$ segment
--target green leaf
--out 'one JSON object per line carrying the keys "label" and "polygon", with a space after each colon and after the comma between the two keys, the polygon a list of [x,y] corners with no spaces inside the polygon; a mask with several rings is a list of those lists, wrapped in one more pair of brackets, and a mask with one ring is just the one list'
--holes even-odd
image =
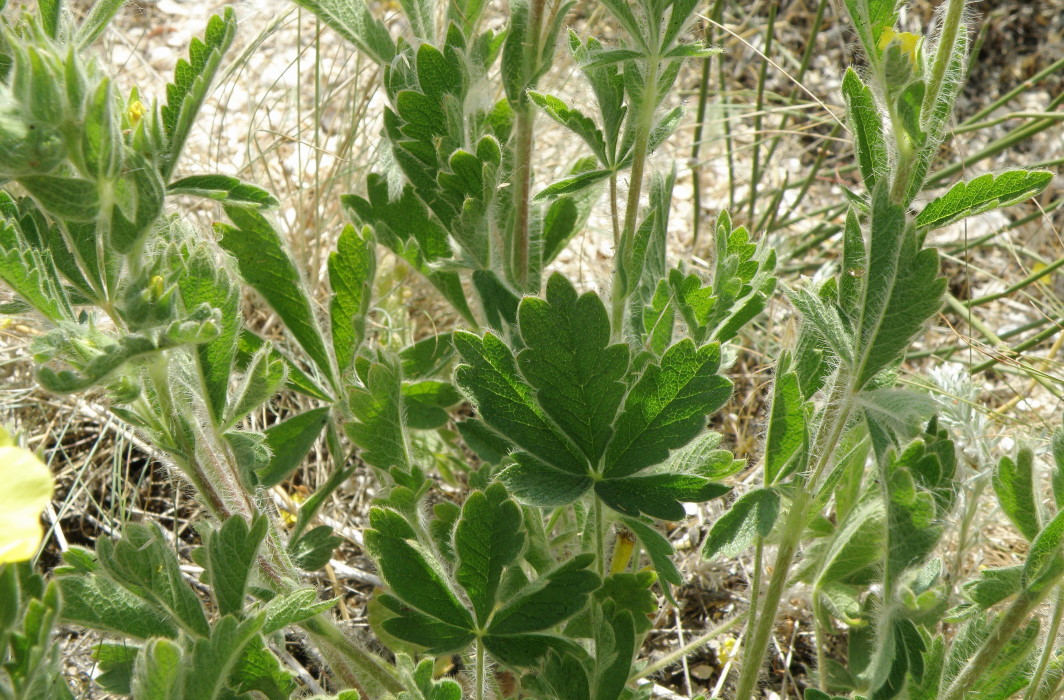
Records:
{"label": "green leaf", "polygon": [[914,228],[907,220],[905,208],[892,203],[885,184],[881,183],[873,193],[869,260],[861,302],[855,363],[856,387],[863,387],[884,368],[899,359],[929,318],[939,310],[947,281],[938,275],[939,265],[937,251],[929,248],[921,249]]}
{"label": "green leaf", "polygon": [[[287,388],[313,398],[331,403],[333,399],[302,371],[292,360],[270,345],[267,352],[271,360],[282,362],[286,368],[287,382]],[[237,349],[237,366],[242,369],[246,369],[258,350],[267,346],[267,342],[247,329],[243,329],[239,334]]]}
{"label": "green leaf", "polygon": [[494,465],[499,463],[505,458],[512,448],[509,442],[489,428],[481,420],[470,418],[457,423],[457,428],[463,440],[479,459],[486,463]]}
{"label": "green leaf", "polygon": [[207,553],[207,574],[211,589],[221,615],[235,614],[239,615],[243,610],[248,581],[256,564],[260,545],[266,534],[268,523],[266,517],[258,514],[250,526],[242,517],[232,516],[218,529],[207,534],[205,542]]}
{"label": "green leaf", "polygon": [[100,204],[97,183],[82,179],[48,175],[32,175],[21,177],[18,181],[43,209],[60,219],[82,222],[94,221],[100,213]]}
{"label": "green leaf", "polygon": [[379,597],[381,604],[396,616],[383,620],[382,625],[386,633],[404,641],[423,647],[431,654],[443,654],[463,651],[476,636],[466,626],[455,626],[408,605],[394,596],[384,594]]}
{"label": "green leaf", "polygon": [[610,322],[605,306],[596,294],[589,292],[579,296],[570,281],[556,272],[548,281],[545,299],[526,297],[521,303],[518,314],[520,332],[526,348],[516,357],[521,373],[536,390],[536,400],[546,413],[577,444],[593,464],[601,457],[612,435],[612,423],[626,391],[623,381],[629,365],[627,343],[610,344]]}
{"label": "green leaf", "polygon": [[889,164],[887,148],[884,138],[882,121],[872,91],[860,78],[852,68],[848,68],[843,78],[842,89],[847,105],[848,118],[852,132],[856,154],[864,182],[869,192],[873,191],[878,181],[887,171]]}
{"label": "green leaf", "polygon": [[525,452],[517,452],[512,457],[512,461],[497,476],[516,499],[526,505],[548,508],[569,504],[581,497],[594,484],[588,473],[578,474],[556,468]]}
{"label": "green leaf", "polygon": [[606,505],[628,516],[637,517],[642,514],[661,519],[677,521],[687,516],[682,502],[704,502],[724,495],[730,488],[696,475],[663,473],[640,476],[606,479],[595,483],[595,492]]}
{"label": "green leaf", "polygon": [[454,353],[450,331],[427,337],[402,349],[399,354],[402,376],[407,380],[416,380],[431,377],[439,373],[447,364]]}
{"label": "green leaf", "polygon": [[[75,39],[77,46],[82,49],[86,48],[98,38],[111,22],[119,11],[125,4],[125,0],[99,0],[93,4],[77,28]],[[61,5],[57,1],[56,6]]]}
{"label": "green leaf", "polygon": [[330,562],[334,550],[343,542],[343,538],[333,535],[332,527],[321,525],[310,530],[289,544],[288,550],[293,562],[300,568],[306,571],[313,572],[321,569]]}
{"label": "green leaf", "polygon": [[213,340],[196,348],[197,361],[206,391],[212,415],[219,422],[225,414],[226,403],[241,326],[240,307],[240,289],[224,267],[219,266],[210,250],[200,247],[182,249],[180,254],[174,256],[174,265],[180,265],[183,273],[178,280],[181,297],[187,310],[191,310],[204,303],[220,311],[219,335]]}
{"label": "green leaf", "polygon": [[1002,509],[1008,517],[1028,541],[1033,541],[1038,535],[1041,529],[1039,513],[1035,498],[1033,474],[1033,454],[1030,449],[1020,449],[1015,461],[1006,455],[1002,457],[993,475],[992,483]]}
{"label": "green leaf", "polygon": [[679,586],[683,584],[683,579],[672,558],[675,553],[674,549],[668,539],[653,527],[639,520],[625,517],[621,519],[625,524],[639,540],[659,577],[666,582]]}
{"label": "green leaf", "polygon": [[466,591],[480,625],[485,624],[495,604],[496,596],[504,568],[514,561],[522,549],[525,540],[520,509],[507,495],[502,485],[493,483],[485,492],[477,491],[470,495],[462,506],[461,517],[454,530],[454,548],[458,562],[454,575],[456,582]]}
{"label": "green leaf", "polygon": [[808,443],[808,428],[806,424],[807,405],[802,399],[797,373],[788,372],[778,377],[774,385],[772,403],[765,442],[765,482],[770,485],[774,484],[783,473],[787,465],[802,447]]}
{"label": "green leaf", "polygon": [[1016,204],[1041,193],[1053,181],[1053,173],[1046,171],[1011,170],[997,175],[987,173],[968,182],[958,182],[945,194],[929,202],[916,218],[917,225],[922,227],[939,228],[987,211]]}
{"label": "green leaf", "polygon": [[552,425],[532,398],[533,388],[519,376],[512,352],[501,339],[489,332],[482,337],[463,331],[455,331],[454,344],[465,363],[458,367],[455,374],[457,383],[464,389],[476,407],[481,419],[503,436],[555,468],[579,476],[585,476],[589,469],[586,459]]}
{"label": "green leaf", "polygon": [[927,435],[924,439],[915,441],[900,455],[892,457],[887,469],[886,487],[887,493],[887,523],[888,547],[886,564],[888,577],[894,580],[907,568],[919,563],[931,552],[943,532],[942,518],[948,511],[948,503],[939,500],[943,496],[935,491],[935,487],[950,488],[955,464],[946,462],[942,457],[952,458],[952,444],[945,436]]}
{"label": "green leaf", "polygon": [[389,65],[395,56],[396,48],[388,30],[381,21],[372,16],[364,0],[296,0],[298,4],[308,9],[322,19],[323,22],[353,44],[362,52],[381,65]]}
{"label": "green leaf", "polygon": [[227,680],[235,668],[249,643],[256,638],[263,621],[260,615],[240,622],[235,617],[227,615],[219,620],[211,630],[209,638],[197,639],[194,643],[190,657],[190,663],[184,674],[184,685],[182,697],[206,700],[226,700],[233,695],[227,685]]}
{"label": "green leaf", "polygon": [[415,429],[436,429],[446,424],[450,417],[446,409],[456,405],[462,401],[462,397],[451,383],[435,380],[424,380],[419,382],[404,383],[401,389],[407,427]]}
{"label": "green leaf", "polygon": [[[447,577],[434,561],[416,543],[416,534],[397,511],[375,507],[370,514],[371,529],[365,532],[365,543],[377,562],[382,577],[403,602],[449,625],[465,630],[473,629],[473,621],[468,610],[464,607],[447,583]],[[389,629],[395,635],[404,638],[393,630]]]}
{"label": "green leaf", "polygon": [[208,635],[208,624],[200,600],[183,578],[174,549],[165,539],[159,526],[130,523],[125,526],[122,539],[118,541],[100,540],[96,547],[101,569],[112,579],[169,616],[185,630],[196,636],[204,637]]}
{"label": "green leaf", "polygon": [[1022,588],[1021,582],[1024,568],[1021,564],[1015,566],[980,570],[979,578],[963,584],[964,593],[975,605],[984,610],[993,606],[1011,596],[1019,593]]}
{"label": "green leaf", "polygon": [[372,174],[367,179],[367,199],[356,195],[343,195],[340,200],[361,223],[371,226],[378,235],[379,240],[387,244],[390,236],[405,242],[413,238],[426,261],[430,263],[443,258],[449,258],[452,254],[447,231],[416,194],[414,188],[408,185],[404,187],[400,196],[393,200],[390,196],[387,180],[380,175]]}
{"label": "green leaf", "polygon": [[366,317],[372,297],[372,288],[376,264],[372,241],[367,228],[360,233],[352,226],[347,225],[339,237],[336,251],[330,254],[328,264],[330,286],[333,294],[330,304],[330,314],[333,346],[338,366],[342,374],[350,367],[358,348],[366,337]]}
{"label": "green leaf", "polygon": [[284,363],[270,352],[270,347],[266,346],[257,351],[245,371],[245,376],[226,415],[223,425],[227,428],[231,427],[274,395],[285,382],[286,370]]}
{"label": "green leaf", "polygon": [[624,477],[666,460],[670,450],[684,446],[705,429],[708,415],[720,408],[730,396],[731,382],[715,373],[720,366],[720,347],[715,342],[696,349],[692,341],[684,338],[666,351],[659,364],[649,364],[626,398],[623,410],[615,423],[615,436],[607,449],[605,475],[612,478]]}
{"label": "green leaf", "polygon": [[284,481],[299,465],[309,452],[328,421],[330,411],[329,407],[320,407],[296,415],[265,430],[266,442],[272,456],[269,465],[257,471],[262,488],[270,488]]}
{"label": "green leaf", "polygon": [[1055,582],[1064,571],[1064,557],[1061,552],[1061,543],[1064,538],[1064,510],[1062,510],[1045,526],[1033,541],[1024,564],[1021,579],[1021,586],[1030,593],[1037,593]]}
{"label": "green leaf", "polygon": [[216,223],[216,229],[223,235],[219,244],[236,258],[243,278],[261,294],[282,320],[288,329],[321,371],[333,384],[336,379],[302,279],[294,262],[285,249],[279,234],[263,215],[256,211],[227,204],[226,211],[237,227]]}
{"label": "green leaf", "polygon": [[526,98],[525,92],[528,87],[528,79],[532,70],[531,66],[526,65],[526,56],[532,52],[526,51],[526,46],[532,41],[529,37],[529,9],[528,0],[513,0],[510,6],[510,15],[501,57],[500,76],[508,101],[515,110],[524,106]]}
{"label": "green leaf", "polygon": [[294,675],[283,668],[277,656],[267,648],[261,636],[256,636],[246,647],[230,674],[229,684],[234,691],[239,693],[244,692],[257,691],[271,700],[288,700],[297,687]]}
{"label": "green leaf", "polygon": [[229,204],[250,206],[258,208],[272,208],[278,206],[279,201],[267,191],[257,186],[244,182],[238,178],[220,174],[206,174],[186,177],[171,183],[167,188],[167,193],[172,196],[177,195],[188,195],[202,197]]}
{"label": "green leaf", "polygon": [[102,643],[95,646],[92,651],[92,657],[101,672],[94,679],[106,692],[117,694],[130,695],[134,672],[134,664],[142,649],[124,640],[124,644],[114,644]]}
{"label": "green leaf", "polygon": [[236,30],[236,19],[233,9],[226,7],[221,17],[213,15],[208,22],[203,41],[193,37],[189,50],[189,60],[179,59],[175,68],[173,82],[166,86],[167,103],[160,109],[166,141],[166,152],[162,157],[161,172],[165,181],[169,180],[195,120],[205,99],[225,53],[231,44]]}
{"label": "green leaf", "polygon": [[263,627],[263,633],[267,635],[308,619],[321,613],[336,605],[337,599],[321,601],[318,597],[318,592],[312,588],[302,588],[297,590],[274,597],[265,607],[265,615]]}
{"label": "green leaf", "polygon": [[348,401],[355,421],[344,425],[345,430],[351,438],[361,449],[361,458],[370,465],[383,469],[398,467],[408,471],[412,463],[409,443],[403,418],[403,405],[399,369],[393,359],[382,356],[376,361],[368,361],[357,371],[364,386],[348,388]]}
{"label": "green leaf", "polygon": [[181,674],[182,651],[179,645],[167,639],[153,639],[143,649],[135,661],[131,686],[131,695],[139,700],[173,700],[177,697]]}
{"label": "green leaf", "polygon": [[539,201],[576,193],[586,189],[606,179],[612,174],[612,170],[600,169],[581,172],[556,181],[539,192],[534,196],[534,200]]}
{"label": "green leaf", "polygon": [[609,164],[610,159],[602,133],[591,119],[578,110],[571,107],[555,96],[529,91],[527,96],[552,119],[568,129],[585,141],[602,164]]}
{"label": "green leaf", "polygon": [[591,592],[600,586],[599,576],[586,568],[594,562],[594,554],[580,554],[550,572],[534,583],[532,589],[521,594],[496,611],[487,630],[491,636],[514,635],[545,630],[577,613],[585,607]]}
{"label": "green leaf", "polygon": [[705,559],[731,559],[742,553],[754,540],[755,536],[768,537],[771,533],[779,514],[780,496],[775,489],[756,489],[745,494],[736,501],[727,512],[715,522],[703,546],[702,553]]}
{"label": "green leaf", "polygon": [[51,322],[74,318],[68,297],[56,278],[50,256],[33,249],[22,233],[4,219],[0,219],[0,278],[18,295]]}
{"label": "green leaf", "polygon": [[840,360],[847,365],[853,365],[853,337],[844,324],[836,305],[822,298],[820,294],[814,294],[807,288],[802,288],[788,294],[789,298],[802,315],[803,319],[818,338],[821,344],[832,352]]}
{"label": "green leaf", "polygon": [[172,620],[160,616],[156,608],[116,583],[101,576],[78,573],[70,575],[64,575],[57,578],[63,598],[63,621],[134,639],[150,639],[154,637],[177,638],[177,629]]}

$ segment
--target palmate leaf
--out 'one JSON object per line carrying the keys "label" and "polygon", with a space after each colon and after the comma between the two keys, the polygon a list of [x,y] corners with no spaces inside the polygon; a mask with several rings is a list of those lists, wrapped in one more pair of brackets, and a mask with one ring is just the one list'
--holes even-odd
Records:
{"label": "palmate leaf", "polygon": [[169,180],[199,110],[208,93],[212,81],[226,52],[231,44],[236,30],[236,16],[231,8],[225,8],[221,17],[215,15],[210,18],[202,41],[194,37],[189,47],[189,61],[180,58],[175,69],[173,82],[166,86],[167,102],[161,109],[161,113],[166,141],[166,149],[160,169],[164,180]]}
{"label": "palmate leaf", "polygon": [[622,343],[610,344],[610,322],[605,306],[596,294],[590,292],[579,296],[573,286],[563,275],[555,273],[548,281],[545,300],[528,296],[521,302],[518,313],[520,333],[527,347],[516,357],[521,373],[536,390],[536,400],[546,413],[577,444],[592,463],[598,462],[612,435],[612,425],[626,389],[623,379],[629,366],[628,346]]}
{"label": "palmate leaf", "polygon": [[1046,171],[1013,170],[996,175],[988,173],[967,182],[958,182],[945,194],[931,201],[916,217],[916,225],[931,228],[939,228],[993,209],[1004,207],[1023,201],[1044,191],[1053,178],[1053,173]]}
{"label": "palmate leaf", "polygon": [[242,277],[264,297],[321,372],[335,385],[335,380],[332,365],[300,274],[294,262],[285,249],[279,234],[264,216],[256,211],[228,204],[225,210],[236,226],[215,223],[216,230],[222,234],[219,244],[236,258]]}
{"label": "palmate leaf", "polygon": [[626,398],[623,410],[615,422],[615,437],[607,449],[604,475],[612,479],[628,476],[667,459],[669,450],[682,447],[705,429],[707,416],[721,407],[730,396],[731,382],[715,373],[720,366],[720,345],[713,343],[698,348],[687,338],[671,346],[662,357],[660,363],[648,365]]}
{"label": "palmate leaf", "polygon": [[880,371],[899,359],[926,321],[938,311],[947,281],[938,274],[939,264],[937,252],[929,248],[922,249],[914,227],[907,219],[904,207],[892,203],[885,182],[880,182],[872,196],[870,247],[856,334],[855,368],[856,388],[862,388]]}

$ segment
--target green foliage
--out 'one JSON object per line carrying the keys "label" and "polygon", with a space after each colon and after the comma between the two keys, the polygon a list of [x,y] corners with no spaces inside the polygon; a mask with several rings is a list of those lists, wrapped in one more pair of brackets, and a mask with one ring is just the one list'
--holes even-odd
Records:
{"label": "green foliage", "polygon": [[[115,636],[94,649],[104,691],[141,698],[285,698],[309,694],[281,652],[293,638],[308,646],[328,687],[357,686],[371,696],[415,700],[461,700],[465,688],[434,673],[432,655],[463,654],[475,700],[498,694],[494,669],[501,666],[517,684],[512,696],[560,700],[633,700],[642,696],[640,650],[663,598],[684,582],[672,544],[655,522],[684,520],[690,506],[722,496],[746,462],[734,458],[708,423],[731,397],[732,344],[776,293],[775,255],[725,212],[716,220],[711,266],[670,263],[667,237],[676,172],[650,175],[652,153],[680,126],[682,108],[665,108],[684,61],[714,53],[688,36],[695,0],[608,0],[602,3],[621,31],[616,46],[570,32],[568,44],[595,103],[579,109],[541,88],[572,2],[513,1],[504,30],[485,28],[483,0],[402,0],[386,25],[364,1],[299,0],[381,68],[386,173],[369,173],[364,191],[340,198],[351,218],[327,260],[329,296],[319,305],[271,218],[277,197],[234,176],[207,173],[173,179],[181,152],[237,28],[231,9],[213,18],[178,65],[162,105],[120,94],[100,63],[81,54],[119,9],[120,2],[97,2],[79,24],[58,2],[44,2],[13,24],[4,19],[0,44],[0,174],[20,195],[0,191],[0,279],[49,326],[33,346],[40,384],[57,393],[103,389],[114,415],[128,423],[195,492],[206,513],[191,558],[203,571],[195,581],[180,564],[185,546],[153,522],[127,522],[93,552],[71,547],[49,586],[22,565],[0,567],[0,696],[66,699],[51,630],[59,620]],[[753,547],[756,591],[735,697],[752,698],[783,595],[793,579],[810,584],[818,643],[840,623],[848,633],[848,666],[821,658],[810,700],[831,700],[830,691],[878,699],[997,697],[1059,688],[1060,664],[1041,635],[1036,611],[1064,578],[1064,431],[1053,436],[1052,505],[1042,506],[1032,451],[1001,459],[991,481],[1001,509],[1031,544],[1025,563],[957,582],[935,554],[964,487],[955,449],[926,396],[893,386],[908,349],[940,307],[947,286],[926,231],[1038,194],[1050,184],[1048,172],[1017,170],[960,182],[922,208],[914,205],[945,135],[968,55],[962,1],[950,0],[933,43],[896,33],[896,0],[845,0],[869,69],[847,71],[841,85],[865,191],[848,193],[839,275],[787,291],[801,318],[795,340],[775,360],[759,484],[738,496],[708,530],[703,556],[734,559]],[[355,471],[372,467],[370,526],[363,539],[383,584],[371,605],[370,624],[395,661],[352,642],[328,616],[333,603],[299,581],[328,565],[344,538],[314,518]],[[432,284],[463,322],[422,339],[374,309],[378,243]],[[561,274],[542,274],[602,204],[610,213],[616,251],[609,297],[583,292]],[[294,474],[315,446],[332,461],[321,486],[302,503],[289,532],[265,495]],[[536,157],[538,113],[572,132],[586,149],[547,182]],[[228,218],[208,238],[165,210],[168,196],[218,201]],[[254,289],[272,308],[287,335],[275,345],[249,330],[239,310],[244,289]],[[286,387],[313,403],[255,430],[245,424]],[[954,638],[938,628],[948,617],[965,624]],[[766,567],[765,544],[775,545],[776,563]]]}

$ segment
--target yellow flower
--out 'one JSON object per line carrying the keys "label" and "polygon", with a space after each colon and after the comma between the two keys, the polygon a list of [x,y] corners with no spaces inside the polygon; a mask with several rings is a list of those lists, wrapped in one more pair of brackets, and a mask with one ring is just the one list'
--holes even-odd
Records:
{"label": "yellow flower", "polygon": [[[51,498],[53,483],[47,467],[29,450],[8,445],[0,447],[0,483],[4,484],[0,492],[0,563],[14,562],[29,559],[35,554],[42,538],[42,530],[39,520],[40,514]],[[9,441],[0,428],[0,446]]]}
{"label": "yellow flower", "polygon": [[910,61],[915,64],[917,59],[916,52],[921,36],[908,32],[896,32],[892,27],[885,27],[879,41],[878,47],[881,52],[886,50],[894,41],[898,42],[900,51],[908,56]]}
{"label": "yellow flower", "polygon": [[132,126],[136,126],[147,111],[143,104],[139,100],[135,100],[127,107],[127,117],[129,122]]}

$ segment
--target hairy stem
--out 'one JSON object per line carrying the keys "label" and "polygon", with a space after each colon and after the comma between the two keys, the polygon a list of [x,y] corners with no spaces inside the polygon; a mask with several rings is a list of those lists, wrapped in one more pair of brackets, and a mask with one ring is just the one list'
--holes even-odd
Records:
{"label": "hairy stem", "polygon": [[1023,592],[998,619],[996,625],[976,654],[972,656],[944,693],[940,696],[940,700],[962,700],[967,697],[972,685],[984,674],[1007,643],[1019,630],[1026,620],[1031,611],[1035,609],[1045,596],[1054,587],[1049,586],[1037,593]]}
{"label": "hairy stem", "polygon": [[485,700],[486,694],[486,666],[484,645],[482,640],[478,638],[475,644],[475,700]]}
{"label": "hairy stem", "polygon": [[319,616],[300,623],[324,657],[331,671],[346,684],[364,690],[367,697],[379,697],[389,694],[397,694],[405,689],[393,666],[384,662],[381,658],[363,648],[352,640],[327,617]]}
{"label": "hairy stem", "polygon": [[801,539],[820,476],[831,462],[835,447],[845,430],[851,411],[849,396],[849,378],[845,373],[836,374],[814,442],[813,456],[816,460],[809,478],[795,496],[781,530],[781,541],[778,548],[773,570],[764,599],[753,612],[749,622],[752,635],[748,635],[744,648],[739,682],[735,696],[736,700],[745,700],[753,697],[761,666],[767,651],[776,616]]}
{"label": "hairy stem", "polygon": [[1055,603],[1049,627],[1046,632],[1044,646],[1037,667],[1024,696],[1023,700],[1033,700],[1037,697],[1048,666],[1054,655],[1055,649],[1055,644],[1064,612],[1064,588],[1058,587],[1057,594],[1057,599]]}
{"label": "hairy stem", "polygon": [[937,44],[934,61],[924,97],[921,112],[925,115],[931,114],[937,101],[953,53],[953,49],[963,18],[963,13],[967,0],[949,0],[940,38]]}
{"label": "hairy stem", "polygon": [[[528,290],[529,262],[531,203],[533,133],[535,114],[535,108],[526,98],[522,97],[516,120],[516,144],[514,173],[515,185],[513,189],[514,226],[511,242],[511,276],[520,293]],[[537,71],[541,49],[541,37],[545,0],[532,0],[529,19],[529,36],[526,42],[523,62],[527,77],[531,77]],[[531,80],[526,87],[533,87]]]}
{"label": "hairy stem", "polygon": [[638,111],[628,194],[624,222],[619,245],[616,250],[613,277],[612,302],[612,325],[614,337],[618,339],[622,336],[625,305],[630,288],[634,287],[635,280],[631,278],[635,271],[628,269],[634,241],[649,143],[658,101],[657,85],[661,58],[654,54],[648,58],[645,83]]}

